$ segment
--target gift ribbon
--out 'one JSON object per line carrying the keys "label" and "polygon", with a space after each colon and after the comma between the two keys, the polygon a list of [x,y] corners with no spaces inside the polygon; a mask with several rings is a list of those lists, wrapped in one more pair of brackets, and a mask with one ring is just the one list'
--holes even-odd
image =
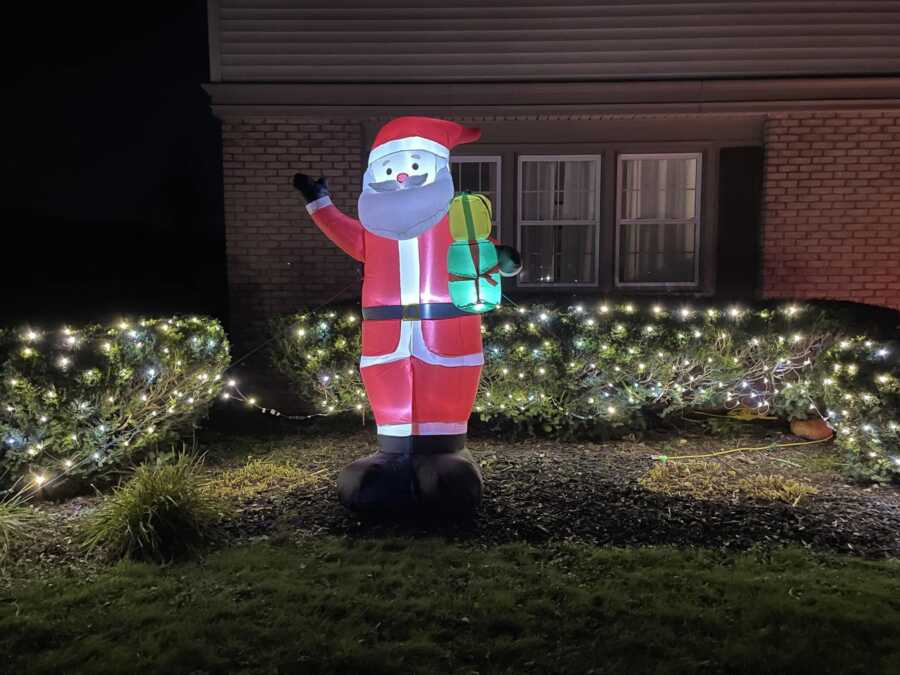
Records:
{"label": "gift ribbon", "polygon": [[480,288],[479,279],[483,278],[494,287],[498,282],[489,276],[492,273],[499,270],[499,263],[487,271],[479,272],[480,262],[479,241],[475,229],[472,215],[470,205],[466,196],[461,197],[466,227],[468,238],[468,242],[476,274],[463,276],[450,273],[449,277],[450,281],[475,280],[476,300],[477,304],[481,304]]}
{"label": "gift ribbon", "polygon": [[[451,273],[449,276],[449,281],[464,281],[477,280],[482,278],[494,287],[499,282],[490,276],[500,270],[499,262],[498,264],[487,270],[474,275],[459,275]],[[479,302],[480,300],[480,294],[479,296]]]}

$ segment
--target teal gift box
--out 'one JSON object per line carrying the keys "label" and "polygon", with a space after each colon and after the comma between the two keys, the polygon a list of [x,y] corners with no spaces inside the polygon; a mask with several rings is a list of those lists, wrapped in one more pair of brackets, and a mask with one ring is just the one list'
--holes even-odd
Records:
{"label": "teal gift box", "polygon": [[456,241],[450,245],[448,253],[449,290],[452,303],[463,311],[478,314],[487,312],[501,303],[501,288],[499,266],[496,249],[491,241],[482,239],[473,241]]}

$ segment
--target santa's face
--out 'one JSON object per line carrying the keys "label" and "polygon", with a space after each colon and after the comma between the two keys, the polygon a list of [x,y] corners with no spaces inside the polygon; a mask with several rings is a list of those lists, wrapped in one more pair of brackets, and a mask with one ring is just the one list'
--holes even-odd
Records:
{"label": "santa's face", "polygon": [[437,172],[437,157],[430,153],[419,151],[403,151],[390,154],[375,162],[367,173],[368,185],[377,192],[394,191],[421,186],[433,181]]}
{"label": "santa's face", "polygon": [[453,185],[448,166],[448,160],[426,151],[409,150],[386,155],[369,166],[363,178],[363,187],[358,204],[358,211],[361,222],[365,228],[377,235],[397,240],[408,239],[418,236],[437,224],[446,214],[454,193]]}

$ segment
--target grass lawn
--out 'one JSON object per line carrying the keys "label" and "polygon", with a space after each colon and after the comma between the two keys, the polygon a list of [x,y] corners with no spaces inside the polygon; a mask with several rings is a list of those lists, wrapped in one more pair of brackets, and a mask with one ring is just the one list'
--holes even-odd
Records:
{"label": "grass lawn", "polygon": [[351,539],[322,536],[298,544],[255,543],[216,551],[203,561],[165,566],[126,562],[103,568],[89,578],[57,574],[0,592],[0,651],[10,662],[5,672],[52,673],[190,672],[413,673],[867,673],[900,673],[900,565],[895,561],[874,562],[791,549],[737,553],[652,547],[623,549],[574,544],[475,546],[449,543],[439,539]]}
{"label": "grass lawn", "polygon": [[[105,499],[95,494],[39,505],[40,537],[18,542],[0,570],[0,673],[575,673],[900,673],[900,488],[849,483],[840,473],[841,458],[830,445],[778,447],[786,438],[780,429],[751,425],[728,437],[697,432],[603,443],[470,438],[470,447],[485,476],[485,499],[473,518],[445,521],[363,519],[346,511],[335,499],[335,477],[347,462],[375,449],[374,434],[356,428],[266,436],[213,433],[200,442],[207,459],[203,474],[224,505],[214,544],[201,560],[164,565],[110,561],[79,546],[85,521]],[[661,465],[653,455],[713,454],[722,448],[747,446],[764,449]]]}

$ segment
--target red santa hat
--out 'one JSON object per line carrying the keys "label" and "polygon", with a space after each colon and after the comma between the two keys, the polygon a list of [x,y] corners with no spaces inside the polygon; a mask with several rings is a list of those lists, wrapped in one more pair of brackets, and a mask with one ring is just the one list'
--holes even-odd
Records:
{"label": "red santa hat", "polygon": [[455,146],[477,140],[482,132],[476,128],[465,127],[455,122],[433,118],[414,116],[397,117],[384,125],[375,137],[368,161],[370,165],[387,155],[395,152],[420,150],[434,154],[445,159],[449,159],[449,151]]}

